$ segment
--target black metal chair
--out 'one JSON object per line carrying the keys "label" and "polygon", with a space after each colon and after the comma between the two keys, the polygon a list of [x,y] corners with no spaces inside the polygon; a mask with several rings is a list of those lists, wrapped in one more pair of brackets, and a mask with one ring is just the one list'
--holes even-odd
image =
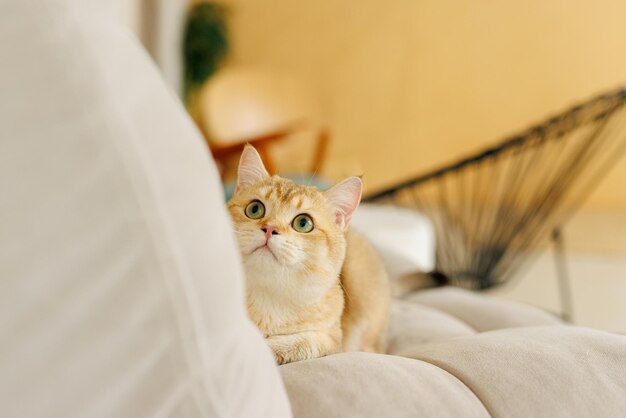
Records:
{"label": "black metal chair", "polygon": [[[364,200],[370,202],[389,203],[418,209],[430,217],[435,225],[437,236],[437,277],[445,277],[451,284],[477,289],[485,289],[506,282],[530,256],[540,242],[551,235],[562,250],[560,229],[626,150],[626,90],[622,89],[590,100],[489,148],[436,170],[368,196]],[[562,281],[562,292],[567,293],[566,282]]]}

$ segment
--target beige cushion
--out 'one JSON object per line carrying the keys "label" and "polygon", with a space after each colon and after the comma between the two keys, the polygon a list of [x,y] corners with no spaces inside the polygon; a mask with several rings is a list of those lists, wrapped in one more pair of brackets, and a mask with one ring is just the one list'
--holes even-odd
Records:
{"label": "beige cushion", "polygon": [[400,354],[414,359],[376,354],[346,353],[280,366],[296,417],[420,417],[473,416],[512,417],[623,417],[626,406],[626,337],[568,326],[512,328],[416,346]]}
{"label": "beige cushion", "polygon": [[92,1],[7,0],[0,7],[0,188],[0,281],[0,417],[209,417],[290,417],[289,403],[270,351],[245,314],[239,258],[224,205],[218,176],[202,139],[137,42]]}
{"label": "beige cushion", "polygon": [[[382,416],[399,417],[491,416],[496,417],[621,417],[626,407],[626,337],[564,325],[552,315],[528,306],[506,302],[460,289],[443,288],[418,292],[403,300],[393,300],[389,330],[388,352],[397,356],[357,353],[348,353],[282,366],[281,370],[296,417],[378,417]],[[489,332],[478,331],[498,326],[507,328]]]}
{"label": "beige cushion", "polygon": [[457,337],[472,335],[482,331],[523,326],[550,325],[559,325],[563,322],[553,315],[534,307],[502,300],[455,287],[443,287],[414,292],[405,298],[392,300],[387,349],[388,354],[400,354],[420,344]]}
{"label": "beige cushion", "polygon": [[433,364],[457,377],[482,401],[491,415],[497,417],[623,417],[626,410],[626,337],[582,328],[559,326],[547,326],[500,330],[443,342],[433,343],[415,348],[404,354]]}
{"label": "beige cushion", "polygon": [[280,367],[293,408],[294,416],[300,418],[392,417],[397,418],[431,417],[435,418],[458,417],[461,412],[464,417],[490,417],[481,403],[466,386],[452,375],[430,364],[400,357],[366,353],[343,353],[318,359],[288,364]]}
{"label": "beige cushion", "polygon": [[455,337],[477,334],[475,330],[459,319],[444,312],[406,300],[393,300],[391,306],[391,312],[388,332],[387,353],[392,354],[399,354],[407,349],[424,343],[449,339]]}
{"label": "beige cushion", "polygon": [[562,320],[555,316],[538,308],[516,302],[503,300],[458,288],[451,287],[438,288],[415,292],[405,298],[406,300],[436,309],[460,320],[475,330],[479,332],[512,327],[562,324]]}

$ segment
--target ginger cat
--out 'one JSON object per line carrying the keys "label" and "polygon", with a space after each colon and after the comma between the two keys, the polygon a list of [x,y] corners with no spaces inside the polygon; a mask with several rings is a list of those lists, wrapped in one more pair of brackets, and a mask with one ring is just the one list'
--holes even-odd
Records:
{"label": "ginger cat", "polygon": [[246,293],[249,316],[261,331],[272,349],[279,364],[314,358],[342,351],[382,352],[388,317],[390,292],[387,275],[382,264],[369,244],[358,233],[348,230],[350,219],[361,199],[362,183],[358,177],[351,177],[324,192],[313,187],[296,184],[290,180],[268,174],[259,155],[252,146],[246,146],[240,159],[236,192],[227,205],[233,221],[246,274]]}

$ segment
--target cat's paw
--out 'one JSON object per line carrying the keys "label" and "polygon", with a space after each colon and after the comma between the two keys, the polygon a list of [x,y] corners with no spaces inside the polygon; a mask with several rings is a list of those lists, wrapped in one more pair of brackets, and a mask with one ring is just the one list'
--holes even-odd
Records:
{"label": "cat's paw", "polygon": [[265,339],[272,350],[274,355],[276,362],[280,365],[298,360],[293,359],[293,348],[288,345],[285,336],[272,336]]}
{"label": "cat's paw", "polygon": [[274,358],[275,358],[277,364],[280,365],[286,364],[290,362],[290,361],[287,360],[287,353],[283,353],[279,351],[273,349]]}
{"label": "cat's paw", "polygon": [[292,335],[284,335],[270,336],[265,339],[272,350],[277,363],[280,365],[297,361],[305,360],[317,357],[320,355],[315,348],[315,341],[312,339],[303,338],[306,334],[297,334]]}
{"label": "cat's paw", "polygon": [[332,336],[324,332],[313,332],[300,332],[292,334],[274,335],[267,337],[266,340],[273,352],[276,360],[279,365],[298,361],[311,359],[338,352],[340,351],[339,339]]}

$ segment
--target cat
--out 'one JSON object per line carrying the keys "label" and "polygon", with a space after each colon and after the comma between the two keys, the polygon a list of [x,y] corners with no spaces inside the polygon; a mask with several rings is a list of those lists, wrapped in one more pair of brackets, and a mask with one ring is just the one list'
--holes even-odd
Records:
{"label": "cat", "polygon": [[252,146],[246,145],[240,159],[236,190],[227,205],[233,222],[246,275],[246,299],[249,316],[263,334],[274,354],[278,364],[282,364],[319,357],[343,351],[383,352],[385,334],[388,320],[390,293],[388,279],[382,263],[368,242],[349,227],[351,217],[359,204],[362,191],[362,183],[359,177],[350,177],[324,192],[314,187],[297,184],[288,179],[268,174],[258,153]]}

